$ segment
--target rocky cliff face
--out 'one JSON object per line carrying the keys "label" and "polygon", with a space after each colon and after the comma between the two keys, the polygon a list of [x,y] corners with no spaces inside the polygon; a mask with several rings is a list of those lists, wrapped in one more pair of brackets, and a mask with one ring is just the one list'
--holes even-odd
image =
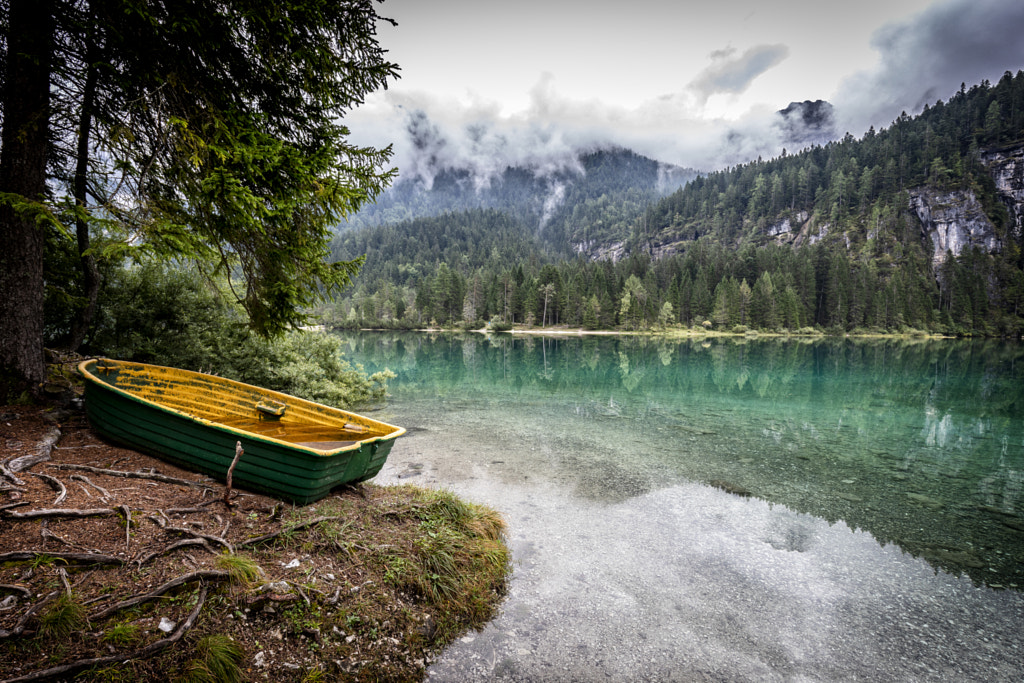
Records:
{"label": "rocky cliff face", "polygon": [[910,191],[912,208],[921,222],[922,230],[933,246],[933,267],[938,268],[946,258],[947,252],[957,257],[968,247],[978,247],[989,253],[999,252],[1002,248],[1002,243],[993,225],[986,215],[980,202],[972,190],[960,190],[940,192],[925,187]]}
{"label": "rocky cliff face", "polygon": [[[923,233],[931,242],[933,250],[933,265],[937,268],[949,253],[958,257],[966,248],[977,247],[989,253],[997,253],[1003,249],[1003,238],[985,214],[981,204],[972,190],[941,192],[926,188],[911,190],[911,206],[921,223]],[[990,172],[1002,200],[1006,204],[1012,221],[1010,228],[1018,237],[1024,229],[1024,146],[983,152],[981,159]]]}
{"label": "rocky cliff face", "polygon": [[982,161],[988,168],[994,180],[1002,199],[1006,205],[1013,220],[1012,228],[1017,236],[1024,234],[1024,146],[987,152],[982,155]]}

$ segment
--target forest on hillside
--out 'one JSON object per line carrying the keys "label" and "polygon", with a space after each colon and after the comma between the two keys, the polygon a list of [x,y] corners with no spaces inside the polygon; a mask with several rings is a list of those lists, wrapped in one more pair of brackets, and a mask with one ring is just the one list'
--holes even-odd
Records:
{"label": "forest on hillside", "polygon": [[[928,106],[917,116],[900,115],[889,127],[807,149],[706,174],[639,212],[622,200],[565,201],[559,230],[546,232],[501,209],[459,211],[346,232],[331,247],[336,258],[368,257],[353,289],[322,311],[327,323],[339,326],[415,328],[431,325],[475,327],[493,319],[508,324],[638,329],[672,324],[726,329],[797,330],[810,327],[831,332],[920,330],[948,334],[1020,335],[1024,297],[1020,225],[1015,225],[982,159],[985,152],[1024,144],[1024,72],[1006,73],[996,85],[984,81]],[[971,248],[933,268],[931,248],[911,207],[910,193],[922,188],[970,191],[978,198],[1003,247],[995,254]],[[617,242],[625,255],[620,259],[593,260],[587,256],[593,245]],[[788,219],[805,225],[805,240],[779,239],[777,226]]]}

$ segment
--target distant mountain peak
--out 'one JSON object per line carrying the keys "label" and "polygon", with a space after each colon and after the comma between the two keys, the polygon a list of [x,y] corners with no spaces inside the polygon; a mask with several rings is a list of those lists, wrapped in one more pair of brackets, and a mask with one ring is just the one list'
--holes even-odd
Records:
{"label": "distant mountain peak", "polygon": [[802,147],[813,144],[821,144],[836,138],[834,106],[824,100],[806,100],[802,102],[792,102],[785,108],[777,112],[781,120],[780,125],[787,144],[797,147]]}

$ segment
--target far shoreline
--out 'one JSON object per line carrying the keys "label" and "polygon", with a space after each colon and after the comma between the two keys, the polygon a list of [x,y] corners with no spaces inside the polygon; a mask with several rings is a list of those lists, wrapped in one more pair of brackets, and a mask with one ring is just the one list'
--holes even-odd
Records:
{"label": "far shoreline", "polygon": [[[359,328],[359,332],[405,332],[438,334],[443,333],[473,333],[487,335],[509,334],[513,335],[561,337],[580,336],[639,336],[670,339],[709,338],[768,338],[833,339],[844,338],[867,339],[956,339],[961,337],[914,330],[906,333],[857,333],[847,332],[838,336],[817,330],[812,333],[789,332],[772,332],[753,330],[740,332],[674,327],[659,329],[633,330],[593,330],[556,326],[539,328],[518,326],[508,330],[497,331],[484,328],[466,330],[456,327],[434,327],[411,329],[399,329],[375,327]],[[331,328],[321,325],[320,329],[331,331],[345,331],[345,328]],[[962,337],[969,340],[977,337]]]}

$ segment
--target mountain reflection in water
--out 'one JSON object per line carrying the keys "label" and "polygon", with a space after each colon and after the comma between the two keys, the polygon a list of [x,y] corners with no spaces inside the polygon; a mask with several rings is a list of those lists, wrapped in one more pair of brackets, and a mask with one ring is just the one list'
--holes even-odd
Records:
{"label": "mountain reflection in water", "polygon": [[[467,467],[481,464],[469,439],[475,428],[506,439],[546,437],[557,449],[538,448],[512,462],[484,463],[493,476],[542,478],[592,501],[614,503],[682,482],[706,483],[868,532],[881,544],[893,543],[939,568],[996,588],[1024,589],[1024,346],[1000,341],[699,338],[680,341],[641,337],[534,337],[518,335],[364,333],[343,335],[347,356],[371,371],[386,367],[398,374],[391,383],[392,411],[407,401],[430,401],[440,411],[460,410]],[[779,539],[777,543],[800,544],[796,537]]]}

